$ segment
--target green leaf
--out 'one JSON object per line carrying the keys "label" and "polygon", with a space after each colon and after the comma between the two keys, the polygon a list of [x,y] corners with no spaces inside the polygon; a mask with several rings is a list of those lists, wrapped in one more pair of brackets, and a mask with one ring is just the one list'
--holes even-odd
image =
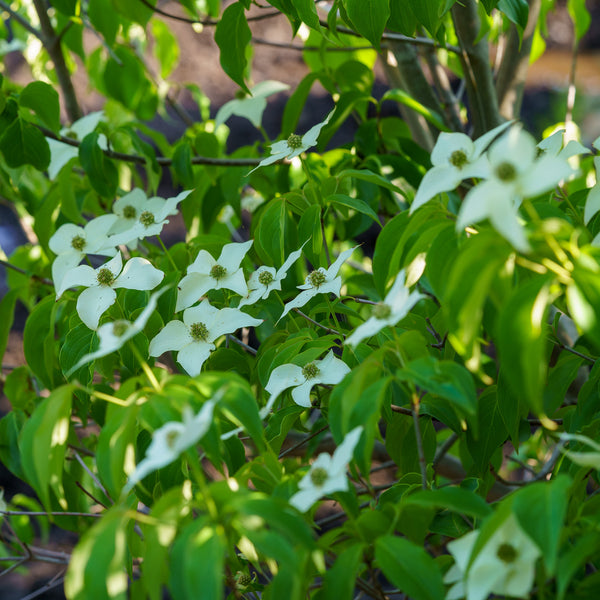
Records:
{"label": "green leaf", "polygon": [[526,0],[499,0],[496,7],[502,12],[514,23],[522,30],[526,27],[529,13],[529,6]]}
{"label": "green leaf", "polygon": [[91,184],[97,193],[104,197],[114,197],[118,184],[118,171],[112,160],[105,155],[98,143],[99,133],[93,131],[84,138],[79,148],[79,158],[82,166],[89,178]]}
{"label": "green leaf", "polygon": [[383,176],[366,169],[345,169],[336,176],[341,180],[346,177],[351,177],[360,180],[365,181],[384,188],[398,194],[403,195],[403,191]]}
{"label": "green leaf", "polygon": [[33,110],[43,123],[54,132],[58,132],[60,128],[60,117],[59,96],[55,89],[50,85],[40,81],[36,81],[29,84],[24,88],[19,97],[19,105]]}
{"label": "green leaf", "polygon": [[278,267],[281,266],[290,252],[297,250],[295,224],[289,213],[288,203],[285,197],[273,199],[261,213],[255,232],[255,249],[259,256],[266,264]]}
{"label": "green leaf", "polygon": [[40,171],[44,171],[49,166],[51,156],[49,146],[47,140],[38,128],[20,118],[16,118],[6,129],[0,138],[0,152],[2,152],[7,165],[12,168],[18,167],[28,164]]}
{"label": "green leaf", "polygon": [[246,53],[247,47],[251,40],[252,35],[246,19],[243,5],[238,2],[227,7],[223,13],[215,31],[215,40],[220,50],[220,64],[229,77],[250,95],[250,91],[245,82],[244,77],[247,61]]}
{"label": "green leaf", "polygon": [[356,31],[372,43],[376,48],[380,48],[381,37],[385,28],[390,12],[389,4],[391,0],[343,0],[343,5],[349,18],[352,22]]}
{"label": "green leaf", "polygon": [[[111,0],[95,0],[92,2],[88,3],[87,13],[92,24],[97,31],[102,34],[106,42],[111,46],[114,44],[120,25],[118,14],[114,10],[111,4]],[[142,5],[140,8],[143,9]]]}
{"label": "green leaf", "polygon": [[353,597],[353,593],[355,582],[363,552],[364,546],[360,544],[353,544],[340,553],[336,559],[334,564],[326,571],[323,581],[323,587],[315,597],[315,600],[337,600]]}
{"label": "green leaf", "polygon": [[28,482],[34,488],[42,503],[47,509],[51,511],[50,488],[54,493],[62,508],[66,509],[67,505],[62,482],[63,476],[64,460],[70,426],[71,405],[74,388],[70,384],[54,389],[50,395],[40,403],[26,423],[20,435],[19,444],[21,455],[22,466]]}
{"label": "green leaf", "polygon": [[388,535],[377,539],[375,543],[375,557],[376,561],[389,581],[407,596],[415,600],[439,600],[445,596],[445,589],[439,569],[431,556],[421,547],[404,538]]}
{"label": "green leaf", "polygon": [[152,34],[156,42],[153,48],[154,54],[160,65],[161,78],[165,79],[169,76],[179,61],[179,45],[175,36],[164,22],[153,18],[151,24]]}
{"label": "green leaf", "polygon": [[281,131],[283,137],[287,137],[296,130],[300,116],[305,105],[312,86],[319,77],[319,73],[309,73],[303,78],[287,101],[282,119]]}
{"label": "green leaf", "polygon": [[[53,314],[55,306],[55,300],[53,296],[49,296],[37,304],[29,316],[25,324],[23,346],[25,358],[28,365],[35,375],[46,387],[50,388],[54,387],[52,383],[53,373],[48,368],[54,361],[55,346],[53,342],[54,332]],[[52,342],[46,345],[44,341],[51,338]],[[43,344],[43,350],[40,352],[40,344]]]}
{"label": "green leaf", "polygon": [[567,6],[569,14],[574,24],[576,40],[579,41],[586,33],[591,23],[591,16],[586,6],[585,0],[568,0]]}
{"label": "green leaf", "polygon": [[335,194],[326,198],[326,202],[330,203],[336,206],[341,206],[350,208],[360,213],[367,215],[381,227],[377,214],[371,208],[365,201],[341,194]]}
{"label": "green leaf", "polygon": [[195,182],[193,169],[191,160],[192,156],[191,145],[188,140],[182,140],[175,148],[173,155],[172,167],[176,182],[180,183],[184,188],[188,189],[193,187]]}
{"label": "green leaf", "polygon": [[0,301],[0,361],[1,361],[5,353],[10,333],[14,319],[14,311],[17,298],[18,299],[20,291],[19,289],[14,289],[8,291]]}
{"label": "green leaf", "polygon": [[405,105],[424,117],[427,121],[441,131],[447,132],[451,131],[445,123],[442,115],[420,103],[407,93],[400,89],[393,89],[385,92],[379,103],[389,100],[395,101]]}
{"label": "green leaf", "polygon": [[562,475],[550,481],[542,481],[534,483],[518,491],[513,497],[513,510],[521,526],[537,545],[542,553],[547,575],[552,577],[555,572],[562,529],[566,515],[571,481],[566,475]]}
{"label": "green leaf", "polygon": [[318,15],[316,9],[314,0],[294,0],[294,6],[298,15],[303,22],[311,28],[320,32],[321,28]]}
{"label": "green leaf", "polygon": [[437,508],[441,508],[480,519],[487,517],[492,511],[490,507],[482,497],[467,489],[456,487],[446,487],[441,489],[420,491],[404,497],[403,504],[416,504],[426,506],[434,506]]}
{"label": "green leaf", "polygon": [[480,0],[486,11],[488,15],[492,13],[490,12],[495,8],[498,3],[498,0]]}
{"label": "green leaf", "polygon": [[[90,330],[87,326],[81,323],[69,331],[66,336],[59,354],[59,362],[63,373],[68,373],[79,361],[84,356],[90,353],[95,349],[97,337],[94,330]],[[69,379],[76,379],[86,386],[91,379],[90,364],[87,364],[74,373]]]}
{"label": "green leaf", "polygon": [[[131,21],[138,23],[144,27],[153,14],[153,10],[140,2],[131,3],[131,0],[110,0],[116,12],[122,15]],[[151,5],[155,5],[157,0],[147,0]]]}
{"label": "green leaf", "polygon": [[569,584],[574,577],[578,570],[583,568],[592,555],[596,555],[600,549],[600,538],[594,530],[586,533],[580,538],[575,541],[559,558],[556,578],[557,582],[557,600],[564,600]]}
{"label": "green leaf", "polygon": [[417,19],[419,23],[425,27],[433,37],[436,37],[437,32],[442,24],[441,16],[446,4],[445,0],[408,0],[407,3]]}

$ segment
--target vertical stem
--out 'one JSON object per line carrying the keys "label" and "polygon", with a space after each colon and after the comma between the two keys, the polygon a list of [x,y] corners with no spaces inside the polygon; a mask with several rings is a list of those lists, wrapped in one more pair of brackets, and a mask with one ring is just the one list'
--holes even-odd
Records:
{"label": "vertical stem", "polygon": [[427,475],[426,460],[424,452],[422,437],[419,420],[419,414],[420,402],[417,394],[413,393],[412,401],[413,407],[412,414],[416,440],[420,468],[422,480],[422,486],[425,491],[427,488]]}
{"label": "vertical stem", "polygon": [[69,71],[66,64],[62,50],[60,40],[55,31],[48,15],[48,9],[45,0],[32,0],[40,22],[41,31],[43,35],[42,42],[54,65],[58,81],[63,94],[66,110],[70,121],[73,122],[81,118],[83,114],[79,105]]}

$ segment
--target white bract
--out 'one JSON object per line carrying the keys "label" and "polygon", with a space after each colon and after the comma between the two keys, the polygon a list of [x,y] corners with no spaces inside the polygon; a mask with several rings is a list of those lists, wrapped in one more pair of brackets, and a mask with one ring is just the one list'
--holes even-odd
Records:
{"label": "white bract", "polygon": [[57,290],[66,272],[75,267],[89,254],[95,254],[109,256],[114,256],[117,252],[108,237],[108,233],[116,221],[118,217],[114,215],[103,215],[92,220],[82,227],[69,223],[62,225],[52,236],[49,241],[49,248],[57,256],[52,265],[52,275],[55,287]]}
{"label": "white bract", "polygon": [[197,444],[210,428],[214,408],[219,399],[217,397],[206,402],[198,414],[194,416],[192,411],[187,405],[183,410],[183,422],[172,421],[167,423],[154,432],[151,443],[143,460],[137,465],[135,470],[129,477],[122,491],[126,492],[151,473],[168,465],[175,460],[186,450],[191,446]]}
{"label": "white bract", "polygon": [[348,433],[344,440],[331,456],[326,453],[321,453],[311,466],[310,470],[299,483],[300,490],[290,498],[289,503],[300,511],[305,512],[323,496],[334,493],[348,490],[348,483],[346,472],[348,464],[352,459],[354,450],[363,431],[363,427],[359,426]]}
{"label": "white bract", "polygon": [[120,251],[113,259],[96,269],[86,265],[75,267],[66,273],[56,293],[56,299],[60,297],[65,290],[72,287],[83,286],[87,288],[79,295],[76,307],[81,320],[91,329],[96,329],[101,316],[116,300],[115,288],[123,288],[137,290],[150,290],[157,286],[163,279],[164,273],[154,267],[148,260],[138,257],[131,258],[123,265]]}
{"label": "white bract", "polygon": [[588,437],[583,435],[577,434],[561,433],[560,437],[563,442],[570,441],[575,441],[583,444],[593,449],[595,452],[586,452],[567,450],[562,449],[562,451],[571,461],[577,465],[600,470],[600,444]]}
{"label": "white bract", "polygon": [[297,288],[303,290],[297,297],[285,305],[283,312],[278,320],[282,319],[291,309],[301,307],[317,294],[324,293],[332,293],[339,297],[342,283],[341,278],[338,274],[342,264],[347,260],[357,247],[356,246],[341,253],[331,266],[326,270],[322,267],[310,273],[305,279],[305,283]]}
{"label": "white bract", "polygon": [[387,326],[394,326],[409,313],[419,300],[426,296],[416,291],[410,293],[408,288],[405,285],[405,271],[401,270],[397,276],[392,287],[386,296],[383,302],[374,306],[372,316],[360,326],[355,329],[351,335],[347,337],[344,343],[355,348],[363,339],[373,336]]}
{"label": "white bract", "polygon": [[195,376],[199,374],[203,364],[215,348],[214,341],[222,335],[234,332],[241,327],[259,326],[263,321],[252,317],[238,309],[230,308],[218,309],[210,305],[209,300],[204,300],[200,305],[189,308],[183,312],[183,321],[175,320],[169,322],[151,341],[149,347],[149,354],[156,357],[168,351],[178,351],[176,359],[190,376]]}
{"label": "white bract", "polygon": [[263,266],[259,267],[249,278],[248,283],[249,294],[239,302],[238,309],[245,305],[252,305],[260,299],[266,299],[273,290],[281,290],[281,282],[287,275],[287,273],[292,265],[301,255],[302,249],[307,242],[304,243],[300,249],[291,253],[283,264],[280,269],[276,271],[273,267]]}
{"label": "white bract", "polygon": [[83,356],[66,374],[67,377],[82,366],[94,360],[108,355],[120,349],[125,343],[143,330],[152,314],[156,308],[158,299],[169,287],[165,287],[151,294],[147,304],[133,323],[127,320],[120,320],[113,322],[105,323],[98,328],[96,332],[99,339],[99,345],[96,350]]}
{"label": "white bract", "polygon": [[192,264],[188,267],[186,276],[180,281],[176,307],[176,312],[193,305],[208,291],[214,289],[229,289],[245,297],[248,293],[248,288],[240,264],[254,241],[250,240],[242,243],[231,243],[224,246],[217,261],[205,250],[201,250]]}
{"label": "white bract", "polygon": [[493,129],[474,141],[462,133],[452,133],[442,132],[439,136],[431,154],[431,161],[433,166],[425,175],[420,184],[410,209],[411,214],[439,193],[453,190],[464,180],[468,178],[486,178],[489,174],[489,165],[484,151],[496,136],[513,123],[507,122]]}
{"label": "white bract", "polygon": [[511,514],[492,535],[477,555],[469,567],[472,552],[479,534],[477,529],[448,544],[448,549],[454,558],[455,563],[444,577],[444,582],[454,584],[447,593],[446,600],[455,600],[466,596],[467,600],[484,600],[492,593],[502,596],[521,598],[528,598],[534,579],[536,562],[541,553],[538,547],[521,528],[515,516]]}
{"label": "white bract", "polygon": [[536,196],[551,189],[574,172],[565,159],[548,155],[537,158],[537,150],[534,138],[519,127],[513,127],[510,131],[492,145],[488,152],[490,167],[489,178],[469,191],[461,207],[456,224],[458,230],[488,218],[495,229],[517,249],[523,252],[529,251],[529,244],[518,217],[518,209],[523,199]]}
{"label": "white bract", "polygon": [[291,159],[298,156],[308,149],[316,145],[319,136],[322,129],[330,120],[335,110],[335,107],[322,122],[315,125],[302,136],[295,134],[291,134],[288,139],[277,142],[271,145],[271,155],[260,162],[258,166],[249,173],[249,174],[261,167],[266,166],[283,159]]}
{"label": "white bract", "polygon": [[548,156],[557,157],[566,160],[577,155],[590,153],[590,150],[578,141],[573,139],[567,142],[567,144],[563,146],[564,143],[565,129],[559,129],[547,137],[537,144],[537,148],[543,151]]}
{"label": "white bract", "polygon": [[135,189],[115,202],[113,206],[113,212],[120,217],[111,231],[111,241],[115,246],[123,244],[127,245],[134,244],[140,239],[160,234],[164,225],[169,222],[167,217],[178,214],[178,204],[190,194],[192,190],[183,191],[175,197],[167,199],[156,197],[147,198],[143,190]]}
{"label": "white bract", "polygon": [[225,122],[233,115],[243,117],[251,121],[255,127],[260,128],[262,121],[262,117],[267,104],[266,98],[272,95],[289,89],[289,85],[273,80],[267,80],[257,84],[250,89],[251,95],[243,98],[230,101],[224,104],[218,111],[215,118],[215,129]]}
{"label": "white bract", "polygon": [[319,384],[329,384],[334,385],[340,382],[351,369],[341,360],[335,357],[331,349],[324,359],[311,362],[301,367],[294,364],[286,364],[276,367],[271,373],[265,389],[271,395],[266,407],[261,412],[261,416],[268,414],[275,401],[282,392],[291,387],[295,387],[292,391],[292,399],[299,405],[305,407],[311,407],[310,393],[313,386]]}

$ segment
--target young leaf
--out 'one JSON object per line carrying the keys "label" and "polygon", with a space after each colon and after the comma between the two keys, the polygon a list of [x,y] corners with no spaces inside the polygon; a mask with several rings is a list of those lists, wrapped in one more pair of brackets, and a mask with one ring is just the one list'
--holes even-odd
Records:
{"label": "young leaf", "polygon": [[246,50],[252,36],[246,20],[243,4],[237,2],[227,7],[223,13],[215,31],[215,40],[220,50],[220,64],[230,78],[249,94],[251,93],[244,80],[244,75],[247,64]]}

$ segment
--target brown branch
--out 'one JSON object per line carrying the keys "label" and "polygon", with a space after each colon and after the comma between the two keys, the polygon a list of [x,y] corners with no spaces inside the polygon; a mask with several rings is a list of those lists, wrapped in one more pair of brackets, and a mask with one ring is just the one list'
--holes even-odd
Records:
{"label": "brown branch", "polygon": [[10,5],[5,2],[0,0],[0,8],[8,13],[12,19],[13,19],[25,29],[41,41],[43,40],[43,36],[42,32],[38,30],[30,24],[30,22],[21,15],[15,11],[11,9]]}

